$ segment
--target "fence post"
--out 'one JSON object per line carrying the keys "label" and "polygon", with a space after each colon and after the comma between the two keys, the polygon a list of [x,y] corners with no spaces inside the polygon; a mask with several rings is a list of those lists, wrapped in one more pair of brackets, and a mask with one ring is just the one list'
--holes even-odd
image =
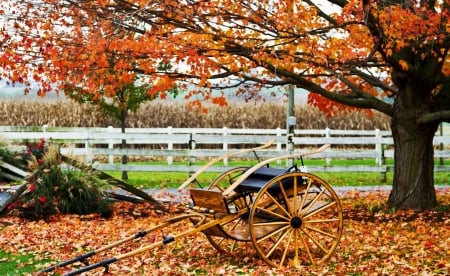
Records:
{"label": "fence post", "polygon": [[[381,142],[382,138],[381,130],[377,129],[375,131],[375,137],[377,138],[377,142],[375,144],[375,149],[378,154],[376,155],[380,156],[375,159],[376,165],[381,166],[387,165],[386,164],[384,148],[384,146]],[[387,181],[387,170],[383,171],[380,171],[380,182],[382,183],[386,183]]]}
{"label": "fence post", "polygon": [[[294,146],[293,139],[292,135],[288,133],[287,136],[287,143],[286,147],[287,151],[288,154],[292,154],[294,150]],[[294,163],[294,159],[290,158],[286,160],[287,166],[287,167],[291,167]]]}
{"label": "fence post", "polygon": [[87,137],[85,142],[85,146],[86,154],[85,160],[87,164],[92,164],[93,159],[92,154],[91,148],[90,144],[91,144],[90,140],[90,136],[91,132],[89,129],[87,132]]}
{"label": "fence post", "polygon": [[376,144],[375,145],[375,151],[379,154],[377,155],[380,156],[375,158],[375,163],[378,165],[382,165],[381,162],[382,162],[381,158],[382,154],[381,139],[381,131],[378,129],[376,129],[375,132],[375,137],[377,140]]}
{"label": "fence post", "polygon": [[[282,143],[277,141],[276,146],[276,150],[279,152],[281,152],[282,148]],[[282,130],[281,128],[277,128],[276,130],[276,134],[277,138],[282,136]],[[281,162],[282,162],[281,160],[277,160],[277,166],[281,166]],[[280,140],[282,139],[278,139],[276,140]]]}
{"label": "fence post", "polygon": [[[326,138],[330,138],[331,136],[331,130],[328,128],[326,128],[325,131],[325,136]],[[329,166],[331,165],[331,158],[327,157],[326,160],[326,165]]]}
{"label": "fence post", "polygon": [[[173,150],[173,144],[172,139],[173,129],[170,125],[168,128],[168,136],[169,140],[167,144],[167,148],[169,151]],[[168,165],[172,165],[173,161],[173,156],[168,156],[167,159]]]}
{"label": "fence post", "polygon": [[[380,145],[381,149],[381,158],[380,164],[381,166],[386,165],[386,162],[384,148],[385,147],[384,145]],[[380,182],[382,183],[386,183],[387,181],[387,169],[385,170],[380,172]]]}
{"label": "fence post", "polygon": [[[228,129],[227,127],[223,127],[223,136],[227,136],[228,134]],[[223,144],[223,150],[226,151],[228,150],[228,144],[229,143],[225,142]],[[223,164],[224,166],[228,166],[228,158],[224,158],[223,160]]]}
{"label": "fence post", "polygon": [[[114,149],[114,141],[113,139],[109,139],[108,145],[108,149]],[[113,164],[114,162],[114,155],[110,154],[109,156],[108,154],[108,162],[109,164]],[[109,133],[113,133],[114,132],[114,128],[112,126],[108,126],[108,131]]]}
{"label": "fence post", "polygon": [[[191,153],[194,149],[195,151],[196,144],[195,140],[193,138],[193,133],[191,133],[190,136],[190,138],[188,142],[189,154],[189,166],[193,166],[194,165],[196,160],[195,161],[195,156],[192,156]],[[191,168],[191,170],[189,172],[189,176],[190,176],[194,173]]]}

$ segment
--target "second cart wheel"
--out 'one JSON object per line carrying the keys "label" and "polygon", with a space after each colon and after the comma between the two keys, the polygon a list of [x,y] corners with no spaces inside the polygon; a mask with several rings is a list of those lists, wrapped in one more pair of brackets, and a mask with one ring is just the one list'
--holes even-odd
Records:
{"label": "second cart wheel", "polygon": [[333,254],[337,247],[342,234],[343,224],[342,210],[339,198],[329,184],[315,175],[299,172],[291,172],[276,177],[268,182],[259,192],[251,209],[249,220],[249,224],[252,242],[257,252],[265,262],[275,267],[299,267],[303,265],[319,264],[325,261]]}
{"label": "second cart wheel", "polygon": [[[249,250],[248,242],[250,238],[248,223],[248,214],[226,223],[217,225],[226,235],[225,236],[207,235],[206,236],[208,240],[214,248],[220,252],[230,254],[245,253]],[[212,182],[208,188],[208,190],[214,190],[223,191],[234,183],[237,178],[244,173],[247,168],[245,167],[237,167],[229,170],[220,175]],[[227,205],[231,212],[236,212],[245,208],[250,208],[253,202],[255,194],[253,193],[244,194],[236,194],[231,196],[227,201]]]}

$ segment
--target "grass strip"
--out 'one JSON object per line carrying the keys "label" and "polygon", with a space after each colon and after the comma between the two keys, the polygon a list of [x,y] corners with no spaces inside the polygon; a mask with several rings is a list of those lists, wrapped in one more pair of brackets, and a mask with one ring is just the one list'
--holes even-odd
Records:
{"label": "grass strip", "polygon": [[36,260],[35,256],[31,253],[23,254],[13,254],[0,250],[0,275],[5,276],[10,276],[23,275],[27,273],[31,273],[36,271],[36,265],[43,264],[49,261],[45,260]]}

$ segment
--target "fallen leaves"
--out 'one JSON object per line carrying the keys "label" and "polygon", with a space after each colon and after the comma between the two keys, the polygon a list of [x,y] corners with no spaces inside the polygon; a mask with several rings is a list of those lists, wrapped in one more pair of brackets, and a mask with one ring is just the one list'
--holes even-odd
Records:
{"label": "fallen leaves", "polygon": [[[354,191],[341,197],[344,210],[344,233],[337,250],[326,263],[316,266],[302,267],[301,274],[337,275],[359,274],[366,275],[447,275],[450,271],[448,260],[450,253],[450,219],[448,211],[450,204],[450,189],[438,191],[438,197],[442,204],[437,210],[421,213],[406,211],[392,212],[382,207],[388,193],[382,191],[365,194]],[[28,221],[12,216],[0,217],[0,250],[15,254],[33,254],[37,260],[51,259],[53,264],[64,261],[150,228],[160,223],[163,219],[175,216],[174,214],[159,214],[152,211],[148,204],[115,203],[114,216],[108,220],[95,215],[78,216],[72,215],[55,216],[49,221]],[[219,254],[210,245],[202,233],[197,233],[165,246],[114,262],[109,267],[110,275],[247,275],[292,275],[300,272],[287,269],[276,269],[268,266],[256,255],[251,256],[247,255],[228,256]],[[186,220],[156,232],[95,255],[89,259],[91,264],[161,240],[163,236],[189,229],[193,226]],[[91,271],[93,275],[103,275],[103,267]],[[58,269],[59,273],[68,272],[76,266]],[[44,265],[36,266],[36,271],[43,269]],[[5,260],[0,260],[0,268]]]}

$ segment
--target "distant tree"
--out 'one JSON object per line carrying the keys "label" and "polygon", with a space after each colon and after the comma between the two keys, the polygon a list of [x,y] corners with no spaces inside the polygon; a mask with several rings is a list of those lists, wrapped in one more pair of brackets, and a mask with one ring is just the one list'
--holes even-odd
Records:
{"label": "distant tree", "polygon": [[[87,103],[98,108],[101,114],[106,117],[118,120],[121,128],[121,133],[126,133],[127,121],[129,112],[136,112],[143,103],[153,100],[159,96],[156,94],[148,94],[151,84],[139,84],[143,80],[135,80],[133,83],[125,84],[121,87],[116,87],[117,90],[115,94],[107,94],[101,91],[95,94],[82,92],[84,91],[75,85],[71,87],[67,84],[64,94],[71,99],[79,103]],[[171,88],[169,92],[174,98],[178,93],[178,88]],[[127,144],[126,139],[122,139],[121,144],[121,149],[127,149]],[[169,64],[160,64],[159,66],[164,70],[170,69],[171,65]],[[127,155],[122,155],[122,164],[126,165],[128,163],[128,159]],[[128,180],[128,173],[124,170],[122,173],[122,180]]]}
{"label": "distant tree", "polygon": [[[148,88],[144,85],[140,86],[136,86],[133,84],[128,84],[123,87],[112,97],[108,97],[104,95],[100,96],[94,96],[93,94],[89,94],[80,93],[76,88],[72,89],[67,88],[64,92],[66,96],[80,103],[87,103],[97,107],[102,115],[109,118],[113,118],[118,120],[120,124],[121,132],[126,133],[127,117],[129,111],[136,112],[141,104],[146,101],[152,100],[147,93]],[[122,180],[128,180],[128,176],[127,171],[122,171]],[[122,164],[128,164],[127,155],[122,155]],[[125,149],[127,147],[125,139],[122,138],[121,149]]]}

